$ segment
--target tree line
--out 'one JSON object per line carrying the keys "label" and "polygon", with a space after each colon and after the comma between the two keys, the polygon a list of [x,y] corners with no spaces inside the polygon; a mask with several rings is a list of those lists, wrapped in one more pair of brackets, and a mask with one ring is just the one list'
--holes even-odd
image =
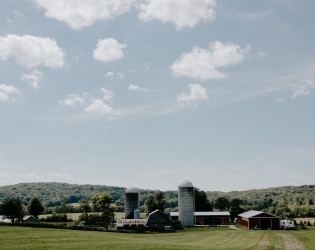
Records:
{"label": "tree line", "polygon": [[[224,198],[228,201],[225,208],[228,210],[234,206],[232,200],[237,199],[241,201],[240,207],[246,211],[251,209],[264,211],[275,214],[282,217],[315,217],[314,209],[315,185],[304,185],[296,187],[292,186],[254,190],[226,192],[207,192],[196,189],[196,201],[198,204],[198,199],[203,199],[201,210],[208,211],[212,209],[221,209],[215,207],[216,201],[220,198]],[[45,213],[59,213],[59,209],[65,209],[69,212],[80,212],[78,207],[69,205],[69,203],[76,203],[83,199],[90,200],[94,195],[106,192],[111,196],[114,210],[120,212],[124,211],[124,198],[125,188],[99,185],[78,185],[52,182],[54,183],[26,183],[8,186],[0,187],[0,202],[15,198],[19,199],[24,206],[28,206],[33,197],[38,197],[45,208]],[[165,202],[165,208],[176,211],[178,204],[178,195],[177,191],[165,191],[163,195]],[[140,190],[140,200],[141,212],[146,212],[146,201],[152,202],[152,197],[158,191],[148,190]],[[61,208],[63,203],[67,205]]]}

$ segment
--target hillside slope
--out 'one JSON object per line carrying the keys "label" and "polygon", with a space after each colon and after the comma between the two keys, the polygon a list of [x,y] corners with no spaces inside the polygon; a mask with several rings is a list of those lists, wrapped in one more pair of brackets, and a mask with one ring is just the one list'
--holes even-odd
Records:
{"label": "hillside slope", "polygon": [[[94,194],[99,193],[106,192],[110,194],[117,206],[124,204],[124,194],[125,188],[119,187],[100,185],[82,185],[62,183],[52,182],[39,182],[37,183],[24,183],[0,187],[0,202],[12,198],[18,198],[22,200],[23,204],[27,205],[30,200],[36,195],[47,207],[58,205],[64,200],[70,203],[76,202],[83,198],[90,199]],[[245,206],[256,207],[257,205],[257,209],[261,209],[269,207],[274,207],[280,204],[286,204],[293,207],[298,206],[313,206],[315,201],[315,185],[305,185],[301,186],[288,186],[263,189],[258,189],[243,191],[222,192],[214,191],[208,191],[206,192],[209,199],[212,203],[217,197],[224,196],[231,200],[231,199],[238,198],[243,200]],[[167,202],[166,207],[173,208],[177,206],[177,191],[166,191],[165,195]],[[143,205],[149,194],[153,194],[154,190],[141,190],[141,200],[140,204]]]}

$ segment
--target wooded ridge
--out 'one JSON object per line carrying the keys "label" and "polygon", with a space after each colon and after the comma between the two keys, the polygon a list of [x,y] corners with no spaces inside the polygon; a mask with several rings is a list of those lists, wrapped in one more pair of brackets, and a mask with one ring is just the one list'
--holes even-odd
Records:
{"label": "wooded ridge", "polygon": [[[105,192],[111,195],[116,206],[120,206],[124,205],[124,193],[126,188],[102,185],[82,185],[52,182],[38,182],[36,183],[22,183],[14,185],[2,186],[0,188],[0,202],[13,198],[19,198],[25,206],[27,205],[32,198],[36,196],[41,200],[46,207],[51,207],[60,205],[62,201],[66,200],[67,203],[74,203],[84,198],[88,200],[95,194]],[[208,199],[212,202],[219,197],[225,197],[230,200],[237,198],[242,200],[244,206],[259,209],[263,209],[271,207],[276,207],[282,204],[292,208],[299,206],[305,207],[306,206],[314,207],[315,197],[315,185],[305,185],[301,186],[287,186],[262,189],[257,189],[242,191],[221,192],[217,191],[206,191]],[[165,191],[164,193],[166,200],[166,208],[173,208],[177,207],[177,191]],[[141,194],[141,198],[140,205],[143,205],[150,194],[154,194],[155,190],[140,190]]]}

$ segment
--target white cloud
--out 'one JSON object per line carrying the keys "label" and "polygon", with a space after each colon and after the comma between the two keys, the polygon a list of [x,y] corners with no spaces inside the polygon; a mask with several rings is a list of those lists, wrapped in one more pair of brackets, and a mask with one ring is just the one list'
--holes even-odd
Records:
{"label": "white cloud", "polygon": [[113,73],[115,72],[108,72],[105,74],[105,78],[106,77],[110,79],[113,79],[115,74]]}
{"label": "white cloud", "polygon": [[156,19],[162,21],[163,23],[167,22],[171,22],[175,23],[176,29],[180,30],[186,27],[192,28],[201,21],[211,21],[215,19],[215,15],[216,13],[214,9],[216,6],[216,0],[147,0],[145,3],[140,5],[139,8],[141,11],[139,15],[139,18],[144,21],[151,21],[152,19]]}
{"label": "white cloud", "polygon": [[66,22],[71,28],[79,30],[80,29],[91,25],[98,20],[108,20],[113,19],[120,15],[129,11],[130,7],[134,0],[88,0],[90,1],[84,0],[52,0],[33,0],[39,8],[45,9],[45,17],[51,18]]}
{"label": "white cloud", "polygon": [[206,100],[208,99],[208,95],[206,89],[199,84],[197,83],[192,83],[188,85],[188,87],[190,91],[189,93],[182,92],[182,93],[176,95],[177,100],[179,103],[192,104],[202,100]]}
{"label": "white cloud", "polygon": [[0,59],[5,60],[10,58],[14,58],[21,66],[28,68],[32,68],[41,65],[52,68],[59,68],[64,66],[64,58],[65,54],[63,50],[59,48],[55,40],[47,37],[39,37],[28,35],[20,36],[9,34],[10,35],[0,37]]}
{"label": "white cloud", "polygon": [[210,44],[208,48],[204,49],[197,46],[193,48],[192,52],[187,53],[183,53],[181,57],[176,61],[170,67],[173,72],[175,76],[181,76],[199,79],[203,81],[210,79],[218,79],[226,77],[222,72],[218,71],[218,68],[236,64],[242,62],[246,54],[250,48],[248,44],[244,50],[239,46],[232,43],[222,43],[217,41]]}
{"label": "white cloud", "polygon": [[131,83],[128,87],[128,90],[133,91],[146,92],[149,91],[145,88],[143,88],[137,85],[132,85]]}
{"label": "white cloud", "polygon": [[93,99],[90,105],[83,110],[87,112],[92,112],[104,114],[111,114],[113,111],[112,107],[111,107],[104,102],[103,100],[99,99]]}
{"label": "white cloud", "polygon": [[59,103],[66,106],[74,106],[78,104],[82,106],[83,106],[83,110],[86,112],[103,114],[108,115],[109,119],[112,119],[119,114],[115,112],[112,106],[114,92],[112,90],[108,90],[104,88],[100,88],[99,92],[98,92],[101,97],[94,97],[96,96],[89,94],[91,93],[75,94],[69,94],[65,100],[60,100]]}
{"label": "white cloud", "polygon": [[42,77],[42,73],[39,71],[35,69],[36,70],[34,70],[29,74],[27,74],[23,73],[21,77],[21,80],[28,83],[29,84],[35,89],[38,89],[39,87],[38,85]]}
{"label": "white cloud", "polygon": [[125,74],[121,73],[107,72],[105,75],[106,78],[111,79],[117,78],[121,80],[122,79],[125,77]]}
{"label": "white cloud", "polygon": [[83,94],[82,95],[80,94],[71,94],[67,95],[68,98],[64,100],[62,100],[58,103],[65,105],[66,106],[75,106],[73,105],[78,104],[82,105],[85,104],[86,100],[85,102],[85,96],[87,95]]}
{"label": "white cloud", "polygon": [[315,85],[313,81],[309,80],[304,80],[304,81],[297,83],[291,84],[293,93],[291,97],[291,98],[295,99],[298,96],[304,95],[308,95],[310,94],[312,89],[315,89]]}
{"label": "white cloud", "polygon": [[20,94],[21,93],[16,87],[12,85],[0,84],[0,101],[6,101],[13,100],[14,102],[14,98],[12,98],[12,95]]}
{"label": "white cloud", "polygon": [[124,53],[123,50],[126,46],[125,44],[121,44],[116,40],[112,38],[107,38],[105,39],[99,39],[97,45],[96,49],[93,52],[93,58],[97,61],[108,62],[118,60],[124,57]]}
{"label": "white cloud", "polygon": [[105,101],[113,101],[113,92],[112,90],[108,90],[103,88],[100,89],[102,96],[103,94],[103,96],[102,100]]}
{"label": "white cloud", "polygon": [[261,51],[261,52],[258,53],[258,57],[260,58],[264,58],[265,57],[265,53]]}

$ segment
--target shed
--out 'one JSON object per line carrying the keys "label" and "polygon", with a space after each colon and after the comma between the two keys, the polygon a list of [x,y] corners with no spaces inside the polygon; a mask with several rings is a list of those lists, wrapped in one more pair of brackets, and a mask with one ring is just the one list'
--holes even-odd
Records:
{"label": "shed", "polygon": [[[225,212],[194,212],[194,224],[197,225],[228,225],[229,223],[230,213],[227,211],[223,211]],[[172,221],[173,220],[178,220],[178,217],[179,213],[177,212],[172,212],[170,213]]]}
{"label": "shed", "polygon": [[260,211],[251,210],[249,211],[248,211],[238,215],[238,223],[248,228],[249,229],[280,229],[280,217]]}
{"label": "shed", "polygon": [[146,226],[149,227],[168,227],[172,226],[172,223],[169,217],[166,213],[162,211],[157,209],[148,215]]}

